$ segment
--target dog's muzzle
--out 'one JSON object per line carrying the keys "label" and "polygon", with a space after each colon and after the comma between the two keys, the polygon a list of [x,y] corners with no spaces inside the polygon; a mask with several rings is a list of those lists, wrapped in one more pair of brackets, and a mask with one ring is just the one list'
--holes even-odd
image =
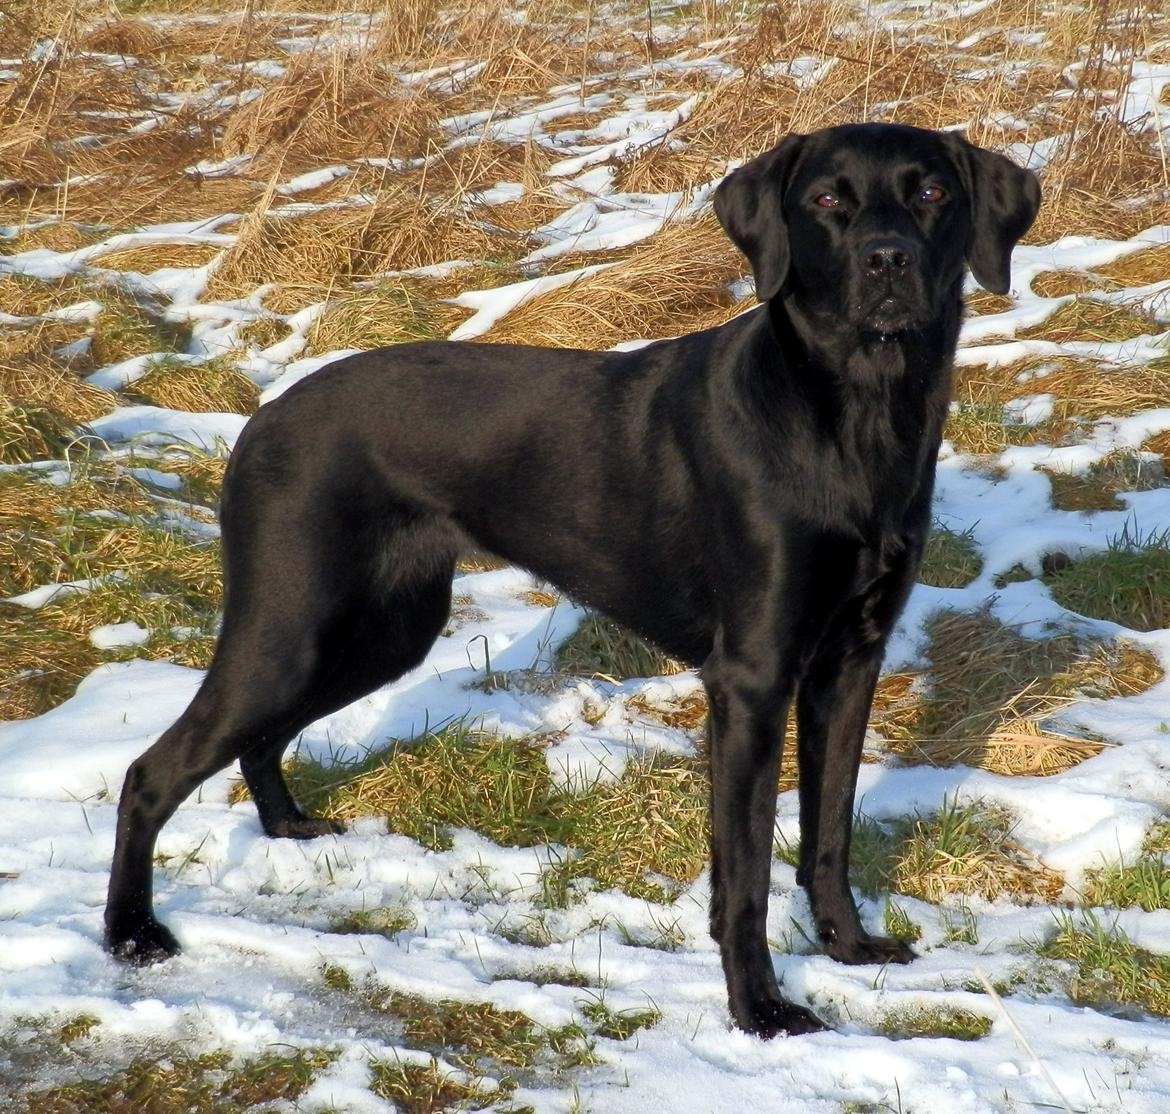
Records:
{"label": "dog's muzzle", "polygon": [[873,239],[862,246],[860,253],[859,286],[862,295],[854,301],[862,326],[884,335],[894,334],[910,328],[924,320],[928,311],[923,293],[918,266],[919,254],[914,244],[900,237],[891,237]]}

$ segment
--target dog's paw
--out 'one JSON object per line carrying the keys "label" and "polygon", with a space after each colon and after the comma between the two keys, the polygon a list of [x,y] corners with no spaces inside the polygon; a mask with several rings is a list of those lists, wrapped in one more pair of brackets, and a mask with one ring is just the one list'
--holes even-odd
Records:
{"label": "dog's paw", "polygon": [[879,964],[894,963],[905,964],[914,960],[918,955],[904,942],[893,938],[864,934],[852,940],[845,940],[839,937],[826,944],[825,951],[828,956],[838,962],[853,965]]}
{"label": "dog's paw", "polygon": [[176,955],[181,949],[174,935],[163,925],[151,915],[134,923],[106,927],[105,948],[119,961],[136,966],[145,966],[163,961]]}
{"label": "dog's paw", "polygon": [[305,817],[280,821],[265,831],[271,838],[287,838],[306,840],[343,833],[346,829],[342,822],[328,819]]}
{"label": "dog's paw", "polygon": [[738,1008],[732,1007],[733,1018],[737,1027],[750,1034],[766,1040],[780,1035],[793,1036],[824,1031],[830,1028],[808,1010],[778,998],[771,998]]}

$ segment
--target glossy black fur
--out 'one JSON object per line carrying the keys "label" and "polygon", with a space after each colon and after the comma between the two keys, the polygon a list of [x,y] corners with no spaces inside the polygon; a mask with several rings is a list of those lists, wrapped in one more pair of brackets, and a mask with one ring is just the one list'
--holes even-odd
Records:
{"label": "glossy black fur", "polygon": [[716,215],[753,264],[762,307],[715,329],[619,354],[437,342],[382,349],[338,360],[264,407],[246,427],[227,470],[222,509],[226,586],[224,627],[207,678],[184,715],[127,771],[106,917],[108,947],[119,957],[143,963],[172,955],[178,943],[152,914],[151,864],[156,834],[174,810],[205,778],[238,759],[267,834],[307,839],[335,829],[300,812],[279,771],[284,746],[305,726],[420,664],[447,619],[454,562],[472,544],[524,566],[699,668],[709,695],[713,826],[711,928],[720,946],[734,1023],[760,1036],[816,1030],[822,1023],[780,995],[765,935],[778,772],[786,717],[795,703],[799,738],[800,871],[827,954],[853,964],[910,960],[909,947],[863,930],[846,878],[853,800],[864,730],[885,642],[915,577],[928,527],[936,456],[949,399],[964,263],[992,291],[1007,290],[1011,249],[1037,213],[1039,192],[1033,175],[952,135],[874,124],[793,136],[728,177],[716,193]]}

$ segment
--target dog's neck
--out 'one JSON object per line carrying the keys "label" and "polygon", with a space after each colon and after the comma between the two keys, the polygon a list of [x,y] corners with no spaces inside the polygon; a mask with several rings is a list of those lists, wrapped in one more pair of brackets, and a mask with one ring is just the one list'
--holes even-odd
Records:
{"label": "dog's neck", "polygon": [[[802,484],[809,492],[826,491],[823,517],[867,534],[897,526],[870,521],[873,508],[881,506],[897,520],[902,499],[888,497],[889,490],[904,494],[906,503],[932,484],[933,468],[951,394],[951,370],[962,305],[957,287],[954,296],[925,329],[886,338],[843,328],[840,320],[820,322],[778,296],[761,309],[752,328],[755,353],[750,365],[757,382],[741,383],[752,400],[750,409],[781,434],[777,437],[761,436],[779,456],[783,474],[790,478],[809,471]],[[790,433],[793,429],[818,429],[821,436],[797,442]],[[787,421],[794,409],[806,412],[806,423]]]}

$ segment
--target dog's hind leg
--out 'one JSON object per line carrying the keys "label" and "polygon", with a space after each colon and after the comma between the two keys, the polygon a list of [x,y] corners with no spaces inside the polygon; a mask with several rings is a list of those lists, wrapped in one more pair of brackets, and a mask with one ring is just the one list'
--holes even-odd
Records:
{"label": "dog's hind leg", "polygon": [[301,809],[288,787],[282,771],[282,756],[290,740],[282,736],[270,742],[253,748],[239,757],[241,772],[256,808],[265,835],[276,838],[310,839],[343,831],[345,826],[336,821],[308,816]]}
{"label": "dog's hind leg", "polygon": [[[405,673],[423,660],[448,615],[453,554],[442,539],[416,527],[411,532],[410,553],[397,548],[406,570],[400,575],[378,572],[373,558],[359,571],[360,556],[350,557],[348,591],[339,594],[335,568],[302,560],[298,589],[290,600],[287,575],[266,588],[264,579],[251,577],[244,592],[239,580],[229,595],[224,630],[207,678],[184,714],[128,771],[122,793],[106,917],[106,946],[121,958],[144,964],[174,954],[179,948],[172,934],[154,918],[152,908],[152,861],[157,834],[182,801],[207,778],[239,758],[268,834],[310,836],[329,829],[304,817],[285,785],[278,763],[284,747],[305,726]],[[309,584],[311,571],[327,583]],[[232,598],[247,602],[233,611]]]}

